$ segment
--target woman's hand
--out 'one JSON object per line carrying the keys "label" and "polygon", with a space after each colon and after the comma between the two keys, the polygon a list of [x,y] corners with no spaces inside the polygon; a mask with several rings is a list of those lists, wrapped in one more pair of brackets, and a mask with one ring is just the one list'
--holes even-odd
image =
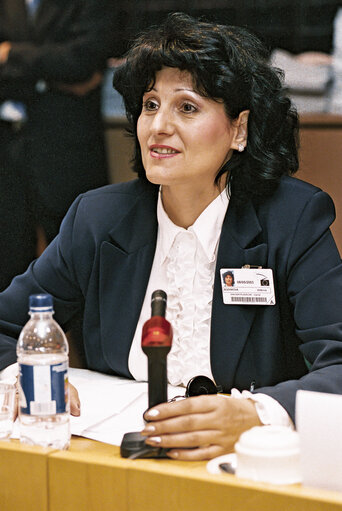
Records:
{"label": "woman's hand", "polygon": [[69,386],[70,406],[70,411],[71,415],[76,416],[80,416],[80,401],[77,389],[69,382]]}
{"label": "woman's hand", "polygon": [[[80,401],[77,389],[69,382],[68,384],[69,386],[70,409],[70,411],[71,415],[76,416],[80,416]],[[19,403],[18,402],[19,392],[17,392],[16,395],[15,399],[14,416],[14,420],[17,418],[18,412]],[[16,384],[18,388],[18,381]]]}
{"label": "woman's hand", "polygon": [[261,425],[254,403],[247,399],[239,399],[216,395],[191,397],[180,401],[161,404],[145,412],[144,417],[148,422],[141,434],[146,436],[146,444],[170,449],[166,454],[172,458],[182,460],[199,460],[210,459],[234,451],[234,445],[242,432],[254,426]]}

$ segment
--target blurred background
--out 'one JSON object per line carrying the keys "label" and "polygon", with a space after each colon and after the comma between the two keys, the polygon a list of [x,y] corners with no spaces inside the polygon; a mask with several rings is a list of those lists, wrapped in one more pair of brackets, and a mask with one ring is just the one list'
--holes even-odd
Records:
{"label": "blurred background", "polygon": [[152,24],[158,24],[169,11],[182,11],[197,17],[203,15],[206,19],[222,23],[245,26],[254,31],[270,48],[280,48],[296,53],[313,50],[330,53],[332,49],[332,43],[333,21],[341,1],[335,0],[245,0],[239,1],[223,0],[163,0],[115,0],[120,6],[120,15],[117,21],[117,33],[120,44],[117,49],[122,53],[126,50],[129,40],[141,30]]}

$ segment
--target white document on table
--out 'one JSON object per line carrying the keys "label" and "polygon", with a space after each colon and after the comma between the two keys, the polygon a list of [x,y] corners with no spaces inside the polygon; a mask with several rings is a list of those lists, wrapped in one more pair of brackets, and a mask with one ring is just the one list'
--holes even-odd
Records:
{"label": "white document on table", "polygon": [[[71,434],[82,436],[114,445],[120,445],[123,435],[127,432],[140,431],[144,428],[143,413],[148,407],[148,384],[144,382],[138,382],[120,377],[112,376],[88,370],[69,368],[69,381],[75,386],[78,391],[81,403],[81,417],[71,417]],[[170,399],[177,395],[185,395],[185,389],[181,387],[176,387],[168,385],[168,398]]]}

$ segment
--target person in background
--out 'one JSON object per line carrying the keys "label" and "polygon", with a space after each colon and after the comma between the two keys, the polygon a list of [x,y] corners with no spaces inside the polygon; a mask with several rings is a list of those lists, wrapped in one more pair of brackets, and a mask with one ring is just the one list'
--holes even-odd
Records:
{"label": "person in background", "polygon": [[[150,30],[135,41],[124,64],[115,72],[114,85],[123,96],[135,143],[134,167],[139,179],[87,192],[76,199],[62,223],[60,233],[39,258],[0,295],[0,369],[14,370],[16,339],[27,318],[28,296],[33,293],[52,293],[56,319],[65,329],[83,311],[83,346],[87,368],[142,381],[147,379],[147,360],[141,348],[141,327],[150,316],[150,298],[154,289],[164,289],[168,295],[167,316],[174,330],[173,346],[168,356],[168,382],[184,387],[196,375],[208,376],[230,396],[204,395],[158,405],[146,412],[145,443],[167,448],[169,458],[187,460],[209,459],[232,451],[241,432],[259,424],[294,425],[295,401],[297,389],[336,393],[342,390],[342,263],[328,226],[335,220],[332,200],[320,189],[289,176],[297,170],[297,116],[283,89],[280,72],[270,66],[266,50],[257,38],[241,28],[206,23],[176,12],[157,28]],[[227,304],[223,301],[221,269],[241,269],[245,265],[273,270],[275,305]]]}
{"label": "person in background", "polygon": [[100,91],[103,71],[114,47],[113,26],[115,19],[115,3],[110,0],[71,0],[67,2],[60,0],[0,0],[0,188],[1,192],[0,211],[0,290],[4,289],[15,275],[24,271],[29,263],[36,257],[38,227],[43,247],[53,239],[58,232],[61,220],[74,199],[79,193],[108,183],[107,166],[100,106]]}

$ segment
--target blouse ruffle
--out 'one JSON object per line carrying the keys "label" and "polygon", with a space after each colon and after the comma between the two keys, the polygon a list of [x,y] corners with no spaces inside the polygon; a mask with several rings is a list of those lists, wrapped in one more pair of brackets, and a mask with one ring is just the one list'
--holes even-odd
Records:
{"label": "blouse ruffle", "polygon": [[193,376],[200,375],[205,375],[212,378],[210,363],[210,337],[211,313],[215,264],[215,258],[210,262],[199,241],[190,228],[186,231],[179,232],[176,236],[167,257],[168,301],[167,314],[174,331],[172,348],[168,356],[168,381],[174,385],[186,385]]}

